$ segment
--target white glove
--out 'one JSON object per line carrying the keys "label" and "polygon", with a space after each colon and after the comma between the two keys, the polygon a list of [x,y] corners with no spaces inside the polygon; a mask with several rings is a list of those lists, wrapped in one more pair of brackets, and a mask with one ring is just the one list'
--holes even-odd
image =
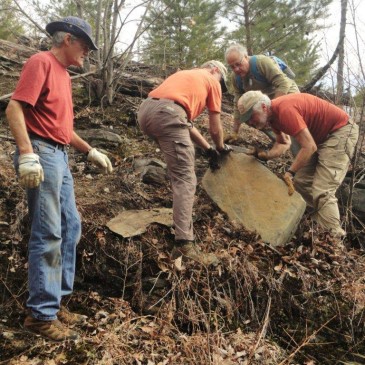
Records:
{"label": "white glove", "polygon": [[44,181],[44,174],[43,169],[39,161],[39,155],[33,153],[20,154],[18,161],[19,165],[19,180],[21,185],[26,188],[34,188],[38,187],[40,183]]}
{"label": "white glove", "polygon": [[111,162],[108,157],[104,154],[100,152],[95,148],[92,148],[89,152],[87,158],[87,160],[102,168],[104,173],[111,173],[113,170]]}

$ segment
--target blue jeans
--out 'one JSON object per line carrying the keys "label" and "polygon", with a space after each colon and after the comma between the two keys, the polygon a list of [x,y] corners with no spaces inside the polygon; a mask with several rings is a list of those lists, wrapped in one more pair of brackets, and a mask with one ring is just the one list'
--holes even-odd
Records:
{"label": "blue jeans", "polygon": [[[73,183],[73,178],[69,169],[67,152],[60,149],[44,141],[32,139],[33,151],[40,156],[40,160],[44,173],[44,180],[39,187],[27,190],[28,205],[31,224],[31,232],[28,247],[28,281],[29,297],[26,305],[31,311],[33,317],[40,320],[56,320],[62,296],[72,293],[75,273],[76,253],[76,246],[80,239],[81,233],[81,221],[76,206]],[[18,170],[18,158],[19,154],[17,149],[15,156],[14,165]]]}

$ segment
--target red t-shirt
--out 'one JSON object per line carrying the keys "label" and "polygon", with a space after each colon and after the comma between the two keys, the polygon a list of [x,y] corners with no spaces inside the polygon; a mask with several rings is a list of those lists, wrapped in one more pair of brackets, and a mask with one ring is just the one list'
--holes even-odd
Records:
{"label": "red t-shirt", "polygon": [[314,96],[310,94],[301,93],[299,94],[290,94],[273,99],[271,102],[273,117],[270,121],[272,128],[292,136],[296,135],[303,129],[308,128],[313,138],[317,145],[325,141],[328,134],[346,125],[349,119],[349,115],[340,108],[320,98]]}
{"label": "red t-shirt", "polygon": [[23,107],[26,125],[28,131],[63,144],[69,144],[71,140],[73,131],[73,121],[74,117],[73,110],[71,82],[70,77],[66,69],[55,57],[50,51],[41,52],[30,57],[24,66],[14,93],[12,99],[29,104]]}
{"label": "red t-shirt", "polygon": [[213,77],[207,69],[196,69],[190,70],[179,71],[169,77],[160,85],[155,89],[149,93],[149,97],[162,98],[170,99],[176,101],[184,107],[188,115],[189,120],[193,120],[202,113],[205,107],[214,112],[221,112],[221,107],[222,93],[219,81]]}

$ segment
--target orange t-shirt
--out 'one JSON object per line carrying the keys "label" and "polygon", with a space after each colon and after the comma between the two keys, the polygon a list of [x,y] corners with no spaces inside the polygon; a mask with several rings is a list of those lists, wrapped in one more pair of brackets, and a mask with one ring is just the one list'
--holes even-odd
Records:
{"label": "orange t-shirt", "polygon": [[273,113],[270,123],[273,129],[280,131],[292,136],[296,135],[303,129],[308,128],[313,138],[317,145],[325,141],[328,134],[346,125],[349,119],[349,115],[340,108],[322,99],[309,94],[302,93],[285,95],[271,100],[272,113]]}
{"label": "orange t-shirt", "polygon": [[189,120],[193,120],[202,113],[205,107],[210,111],[221,113],[221,107],[222,93],[219,81],[213,77],[207,69],[194,69],[190,70],[179,71],[169,77],[160,85],[155,89],[149,93],[148,97],[164,98],[176,101],[184,107],[188,115]]}
{"label": "orange t-shirt", "polygon": [[11,98],[18,101],[28,103],[23,109],[27,130],[45,138],[51,139],[62,144],[69,144],[71,140],[73,131],[73,121],[74,117],[73,110],[71,82],[70,77],[66,69],[55,57],[50,51],[41,52],[30,57],[24,66],[14,93]]}

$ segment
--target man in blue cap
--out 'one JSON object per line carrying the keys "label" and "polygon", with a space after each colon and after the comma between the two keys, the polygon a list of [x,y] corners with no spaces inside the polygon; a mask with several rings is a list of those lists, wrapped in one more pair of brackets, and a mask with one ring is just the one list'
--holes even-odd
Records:
{"label": "man in blue cap", "polygon": [[66,68],[71,65],[81,67],[90,50],[97,49],[92,37],[90,25],[82,19],[70,16],[48,24],[45,29],[52,35],[53,44],[51,50],[33,55],[24,66],[18,83],[7,108],[6,113],[10,128],[17,145],[14,161],[20,184],[26,189],[31,223],[31,230],[28,248],[28,281],[29,297],[27,301],[28,313],[24,323],[26,329],[54,341],[71,340],[78,339],[78,333],[67,327],[85,321],[85,316],[69,312],[61,303],[62,297],[72,293],[75,273],[76,247],[81,235],[81,221],[76,207],[72,175],[69,168],[67,151],[69,145],[86,154],[89,161],[99,166],[107,173],[112,173],[112,164],[106,155],[98,151],[77,135],[73,129],[73,110],[71,80]]}

